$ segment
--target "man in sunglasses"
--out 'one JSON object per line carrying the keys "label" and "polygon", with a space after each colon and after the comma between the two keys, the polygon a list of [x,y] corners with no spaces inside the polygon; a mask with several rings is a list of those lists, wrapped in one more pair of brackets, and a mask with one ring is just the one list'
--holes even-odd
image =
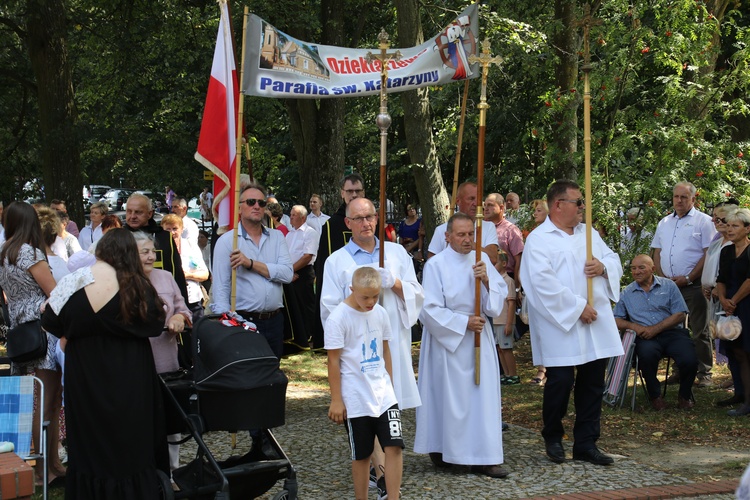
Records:
{"label": "man in sunglasses", "polygon": [[[417,279],[411,257],[400,244],[389,242],[380,242],[376,236],[378,216],[373,203],[365,198],[356,198],[347,203],[345,223],[351,232],[351,238],[346,245],[331,254],[326,262],[320,304],[320,317],[324,325],[330,314],[351,292],[351,277],[357,268],[363,266],[376,267],[381,274],[383,291],[381,304],[387,311],[391,321],[392,338],[389,343],[392,361],[392,380],[400,410],[419,406],[421,402],[414,374],[411,356],[411,328],[416,322],[424,301],[423,289]],[[385,245],[384,268],[378,268],[381,243]],[[376,464],[383,462],[376,455],[372,462]],[[376,476],[381,471],[376,467]]]}
{"label": "man in sunglasses", "polygon": [[[656,275],[671,279],[679,288],[688,308],[688,325],[691,332],[698,360],[697,383],[699,387],[707,387],[712,385],[713,350],[708,327],[708,303],[702,291],[701,278],[707,249],[717,233],[710,216],[699,211],[695,206],[697,190],[692,183],[685,181],[676,184],[673,189],[673,213],[665,217],[659,222],[651,244]],[[666,383],[679,383],[680,378],[679,370],[674,370]]]}
{"label": "man in sunglasses", "polygon": [[227,232],[217,240],[213,258],[212,310],[215,314],[230,311],[231,301],[231,283],[232,269],[236,269],[236,312],[256,325],[259,331],[267,340],[275,355],[280,358],[283,353],[283,339],[284,317],[280,313],[283,306],[283,284],[291,283],[293,276],[292,262],[284,236],[280,231],[268,228],[262,225],[266,200],[266,189],[259,184],[249,184],[242,191],[239,198],[240,208],[240,222],[238,229],[237,249],[233,249],[233,232]]}
{"label": "man in sunglasses", "polygon": [[[337,210],[321,227],[318,251],[314,265],[316,280],[317,303],[320,301],[324,277],[324,270],[325,262],[332,253],[345,246],[352,236],[352,232],[347,226],[345,220],[347,207],[352,200],[365,197],[364,180],[358,173],[352,173],[342,178],[340,192],[342,203]],[[324,343],[323,326],[319,321],[312,327],[312,348],[317,349],[323,349]]]}
{"label": "man in sunglasses", "polygon": [[[562,442],[564,431],[562,420],[566,415],[571,391],[575,385],[575,413],[573,459],[586,461],[598,465],[611,465],[614,459],[600,452],[595,444],[600,434],[600,422],[605,371],[608,358],[621,355],[623,351],[611,304],[618,301],[622,271],[619,256],[608,248],[597,231],[591,231],[593,259],[586,261],[586,228],[578,219],[585,206],[579,186],[574,181],[558,180],[551,185],[547,193],[549,217],[527,237],[520,272],[528,303],[533,359],[533,365],[545,365],[547,378],[543,396],[543,436],[548,458],[555,463],[564,463],[566,457]],[[591,278],[593,287],[592,305],[588,303],[587,278]]]}

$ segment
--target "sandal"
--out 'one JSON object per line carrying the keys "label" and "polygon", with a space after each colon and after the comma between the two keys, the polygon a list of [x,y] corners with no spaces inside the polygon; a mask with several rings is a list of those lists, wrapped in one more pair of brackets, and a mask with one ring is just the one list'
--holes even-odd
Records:
{"label": "sandal", "polygon": [[546,377],[541,378],[539,377],[533,377],[530,382],[532,384],[536,385],[543,386],[546,380]]}

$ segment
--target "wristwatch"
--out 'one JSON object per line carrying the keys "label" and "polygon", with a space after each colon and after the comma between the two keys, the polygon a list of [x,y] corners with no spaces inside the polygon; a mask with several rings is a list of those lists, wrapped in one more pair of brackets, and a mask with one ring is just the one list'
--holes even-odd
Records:
{"label": "wristwatch", "polygon": [[686,275],[685,278],[688,286],[692,285],[693,283],[690,279],[689,275]]}

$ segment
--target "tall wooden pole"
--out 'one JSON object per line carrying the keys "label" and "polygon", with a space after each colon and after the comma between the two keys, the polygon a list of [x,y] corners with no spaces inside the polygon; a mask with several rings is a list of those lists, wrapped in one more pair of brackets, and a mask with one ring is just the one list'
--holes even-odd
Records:
{"label": "tall wooden pole", "polygon": [[[584,165],[585,177],[584,181],[585,199],[586,261],[593,259],[592,244],[592,196],[591,173],[591,137],[590,122],[591,100],[589,75],[591,70],[589,37],[590,33],[590,28],[594,23],[599,25],[600,21],[593,20],[590,11],[590,7],[587,3],[584,7],[584,17],[577,23],[584,28],[584,64],[582,68],[584,75],[584,95],[583,99],[584,117]],[[593,278],[587,278],[587,300],[589,305],[593,306]]]}
{"label": "tall wooden pole", "polygon": [[[244,80],[244,70],[243,65],[244,61],[247,29],[247,25],[249,17],[249,8],[245,5],[243,16],[243,28],[242,43],[240,65],[239,95],[238,112],[236,125],[237,129],[235,166],[234,187],[235,195],[234,199],[237,206],[233,208],[239,213],[240,183],[240,176],[243,138],[242,135],[243,128],[244,100],[243,88]],[[230,305],[230,311],[236,311],[236,286],[237,282],[236,273],[236,269],[232,269],[231,280]],[[236,215],[232,221],[233,233],[233,241],[232,248],[237,250],[238,240],[238,221],[239,217]]]}
{"label": "tall wooden pole", "polygon": [[467,78],[465,81],[463,96],[461,104],[461,108],[456,152],[454,166],[454,175],[452,189],[451,202],[448,211],[448,217],[452,216],[456,203],[459,172],[463,133],[464,129],[467,103],[469,86],[469,81]]}
{"label": "tall wooden pole", "polygon": [[[486,38],[482,43],[482,53],[478,56],[472,55],[467,59],[471,64],[479,63],[482,68],[482,77],[481,98],[478,107],[480,111],[480,118],[478,142],[477,177],[477,198],[475,239],[476,243],[476,263],[481,262],[482,250],[483,198],[484,158],[486,123],[486,112],[489,107],[486,97],[486,91],[488,71],[491,64],[501,65],[503,58],[490,56],[490,42]],[[475,357],[475,384],[480,385],[480,379],[481,333],[475,333],[474,337]],[[477,278],[475,285],[475,316],[482,316],[481,301],[481,279]]]}
{"label": "tall wooden pole", "polygon": [[380,104],[379,112],[376,118],[376,123],[380,131],[380,184],[378,237],[380,241],[379,256],[379,267],[384,267],[386,211],[387,149],[387,133],[391,123],[391,118],[388,112],[387,99],[388,65],[391,60],[398,61],[401,57],[400,50],[393,53],[387,52],[390,47],[389,36],[383,28],[378,36],[380,53],[375,55],[369,51],[366,58],[369,63],[377,60],[380,64],[381,73]]}

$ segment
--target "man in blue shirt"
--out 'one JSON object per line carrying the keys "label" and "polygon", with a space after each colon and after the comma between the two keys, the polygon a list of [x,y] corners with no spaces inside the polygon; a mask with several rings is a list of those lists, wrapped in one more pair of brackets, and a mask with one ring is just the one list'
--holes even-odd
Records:
{"label": "man in blue shirt", "polygon": [[648,255],[638,255],[632,260],[631,269],[635,281],[624,289],[614,310],[615,319],[619,330],[630,329],[636,332],[636,351],[639,361],[639,367],[644,378],[652,406],[657,412],[665,409],[667,405],[662,396],[657,375],[658,364],[661,358],[667,356],[672,358],[679,369],[680,379],[678,406],[682,409],[691,409],[694,405],[691,389],[698,369],[698,359],[687,329],[683,326],[688,308],[677,285],[672,280],[654,275],[654,262]]}
{"label": "man in blue shirt", "polygon": [[263,226],[262,221],[266,204],[266,192],[264,186],[252,184],[243,189],[239,198],[240,223],[238,227],[237,248],[233,248],[233,231],[223,234],[216,243],[213,260],[213,302],[211,306],[214,313],[221,313],[231,310],[231,270],[236,269],[236,312],[256,325],[259,331],[267,340],[275,355],[280,358],[283,353],[283,315],[279,314],[283,306],[283,284],[291,283],[293,276],[293,265],[284,236],[280,231]]}

